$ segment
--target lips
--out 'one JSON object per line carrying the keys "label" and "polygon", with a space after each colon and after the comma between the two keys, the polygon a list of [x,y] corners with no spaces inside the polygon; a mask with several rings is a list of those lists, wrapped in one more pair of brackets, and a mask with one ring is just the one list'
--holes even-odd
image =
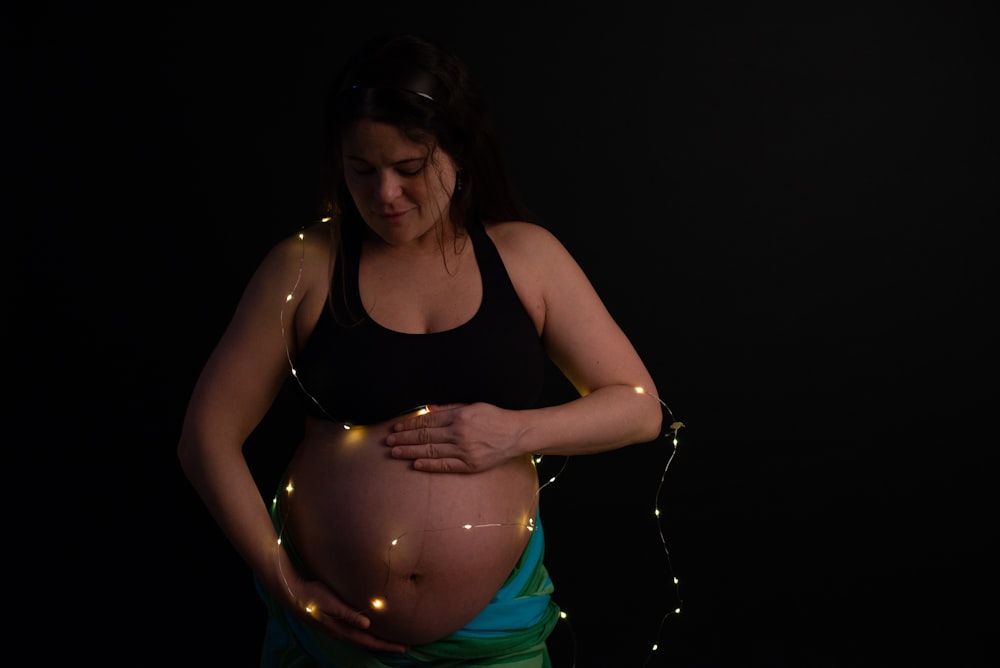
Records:
{"label": "lips", "polygon": [[404,216],[410,210],[404,210],[402,211],[386,211],[376,212],[377,216],[385,220],[390,222],[398,220]]}

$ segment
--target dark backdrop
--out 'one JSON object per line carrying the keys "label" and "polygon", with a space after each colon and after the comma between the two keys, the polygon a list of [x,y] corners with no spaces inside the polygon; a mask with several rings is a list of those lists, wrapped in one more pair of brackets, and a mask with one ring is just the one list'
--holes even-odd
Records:
{"label": "dark backdrop", "polygon": [[[551,639],[556,666],[884,666],[920,659],[965,666],[986,665],[992,571],[987,549],[997,533],[986,503],[993,478],[991,425],[993,248],[985,233],[995,209],[987,96],[996,74],[986,66],[986,14],[959,2],[934,10],[919,4],[821,3],[790,13],[759,6],[730,11],[695,2],[567,4],[555,10],[536,3],[380,3],[346,9],[314,3],[221,9],[186,3],[140,3],[112,10],[83,3],[39,3],[5,12],[8,133],[14,299],[7,316],[13,417],[24,426],[10,442],[14,499],[9,506],[18,579],[30,581],[27,611],[11,610],[26,642],[46,656],[92,657],[105,665],[255,665],[263,615],[247,573],[181,475],[173,452],[188,394],[254,266],[268,247],[312,218],[320,95],[336,68],[362,39],[387,29],[411,29],[444,40],[464,56],[488,90],[517,186],[541,222],[565,241],[648,363],[664,399],[686,426],[668,471],[668,440],[570,461],[544,495],[549,567],[568,617]],[[246,449],[266,491],[290,452],[295,399],[287,392]],[[563,399],[567,388],[553,376],[549,397]],[[684,611],[662,620],[680,593]]]}

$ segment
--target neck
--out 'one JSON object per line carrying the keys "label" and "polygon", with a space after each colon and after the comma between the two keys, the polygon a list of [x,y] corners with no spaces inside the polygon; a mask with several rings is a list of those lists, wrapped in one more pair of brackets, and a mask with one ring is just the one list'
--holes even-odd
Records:
{"label": "neck", "polygon": [[370,229],[366,229],[364,240],[366,246],[371,250],[383,255],[404,258],[444,257],[448,258],[460,255],[463,251],[465,246],[466,232],[457,228],[451,221],[443,221],[434,225],[421,235],[403,243],[392,243]]}

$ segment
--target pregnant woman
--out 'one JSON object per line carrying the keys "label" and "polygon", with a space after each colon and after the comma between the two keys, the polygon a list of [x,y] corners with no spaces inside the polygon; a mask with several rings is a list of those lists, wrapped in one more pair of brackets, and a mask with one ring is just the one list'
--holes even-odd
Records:
{"label": "pregnant woman", "polygon": [[[534,456],[591,454],[655,439],[661,427],[660,403],[635,389],[656,390],[646,368],[576,262],[554,236],[521,213],[504,172],[490,119],[463,62],[437,45],[414,35],[393,35],[371,41],[348,63],[331,95],[324,220],[277,244],[263,259],[194,387],[177,450],[183,469],[223,531],[252,569],[269,614],[261,666],[451,666],[548,667],[546,641],[559,615],[543,560],[544,540]],[[274,499],[264,504],[241,450],[291,373],[302,392],[305,431]],[[580,397],[557,406],[539,404],[547,355],[576,387]]]}

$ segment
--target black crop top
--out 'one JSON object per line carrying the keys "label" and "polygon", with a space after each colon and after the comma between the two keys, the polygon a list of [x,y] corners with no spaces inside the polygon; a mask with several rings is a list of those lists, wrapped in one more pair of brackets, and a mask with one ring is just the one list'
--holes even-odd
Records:
{"label": "black crop top", "polygon": [[333,318],[330,302],[323,310],[311,336],[297,356],[295,367],[307,410],[312,416],[354,424],[368,424],[386,420],[426,404],[486,402],[511,410],[535,407],[541,396],[545,372],[545,353],[533,323],[518,296],[497,250],[481,223],[468,228],[482,280],[482,299],[477,313],[465,323],[447,331],[424,334],[401,333],[384,328],[366,315],[357,290],[361,240],[345,241],[345,272],[335,271],[331,289],[333,308],[342,308],[346,298],[350,310],[341,318]]}

